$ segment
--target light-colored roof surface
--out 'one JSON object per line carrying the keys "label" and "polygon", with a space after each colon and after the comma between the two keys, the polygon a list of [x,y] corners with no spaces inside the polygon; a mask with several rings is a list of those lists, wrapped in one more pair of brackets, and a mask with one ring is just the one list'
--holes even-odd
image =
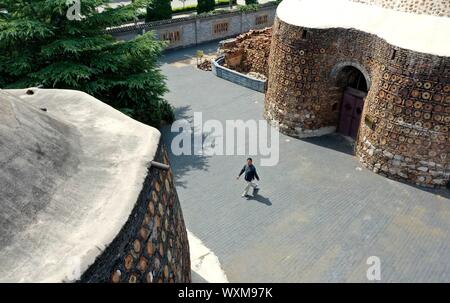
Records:
{"label": "light-colored roof surface", "polygon": [[312,28],[353,28],[376,35],[392,45],[420,52],[443,56],[450,56],[450,18],[414,14],[386,9],[381,7],[352,2],[344,0],[284,0],[279,6],[277,12],[279,18],[285,22],[293,25]]}
{"label": "light-colored roof surface", "polygon": [[[34,89],[35,95],[26,95],[24,90],[0,90],[0,282],[30,282],[71,280],[84,272],[87,268],[119,232],[127,220],[137,200],[147,173],[147,169],[157,150],[160,134],[158,130],[135,121],[96,99],[82,92],[67,90],[50,90]],[[46,112],[39,108],[47,108]]]}

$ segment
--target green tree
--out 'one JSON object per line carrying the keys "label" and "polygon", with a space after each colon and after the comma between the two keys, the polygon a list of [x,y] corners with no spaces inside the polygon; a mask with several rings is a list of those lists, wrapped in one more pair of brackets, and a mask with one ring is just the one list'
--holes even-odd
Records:
{"label": "green tree", "polygon": [[171,0],[151,0],[148,5],[147,7],[147,11],[146,20],[147,22],[160,20],[171,19],[172,15]]}
{"label": "green tree", "polygon": [[197,3],[197,13],[199,14],[209,12],[214,10],[215,8],[215,0],[198,0]]}
{"label": "green tree", "polygon": [[197,14],[201,14],[202,13],[207,12],[206,5],[206,1],[208,0],[197,0]]}
{"label": "green tree", "polygon": [[258,4],[258,0],[245,0],[245,4],[247,5],[251,5]]}
{"label": "green tree", "polygon": [[145,8],[147,1],[135,0],[132,4],[114,9],[108,8],[101,12],[96,11],[98,7],[107,3],[107,0],[81,0],[79,20],[69,20],[67,12],[75,6],[66,4],[66,0],[0,0],[0,88],[23,88],[33,86],[41,86],[45,88],[56,88],[81,90],[105,102],[138,120],[158,127],[161,120],[171,121],[173,117],[172,107],[162,98],[166,91],[165,78],[160,72],[157,60],[164,47],[163,43],[155,40],[152,33],[146,33],[129,41],[118,41],[104,31],[105,29],[131,19],[136,15],[139,8]]}

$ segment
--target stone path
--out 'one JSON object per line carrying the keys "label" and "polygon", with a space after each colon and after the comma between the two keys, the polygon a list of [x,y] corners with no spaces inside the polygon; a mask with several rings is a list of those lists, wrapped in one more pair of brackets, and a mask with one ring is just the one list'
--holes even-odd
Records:
{"label": "stone path", "polygon": [[[234,179],[245,160],[245,156],[171,156],[178,191],[188,229],[216,254],[229,282],[366,282],[367,260],[372,255],[381,259],[381,281],[386,282],[401,282],[450,281],[450,202],[448,190],[431,191],[390,180],[375,174],[362,167],[352,153],[352,146],[338,134],[300,141],[280,134],[280,163],[273,167],[257,167],[262,180],[259,196],[248,200],[240,197],[244,183]],[[166,97],[176,108],[178,118],[191,118],[194,111],[203,112],[203,119],[217,119],[223,122],[227,119],[262,119],[264,95],[215,77],[212,73],[198,70],[190,62],[197,49],[185,49],[166,53],[162,70],[167,77],[170,91]],[[169,146],[174,134],[166,127],[162,130],[164,139]],[[201,47],[207,52],[214,51],[218,44],[207,44]]]}

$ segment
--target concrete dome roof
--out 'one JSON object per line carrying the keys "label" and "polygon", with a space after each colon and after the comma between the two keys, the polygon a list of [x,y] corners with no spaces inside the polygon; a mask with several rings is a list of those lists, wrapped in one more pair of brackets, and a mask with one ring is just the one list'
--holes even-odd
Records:
{"label": "concrete dome roof", "polygon": [[419,52],[442,56],[450,56],[450,18],[419,14],[408,13],[346,0],[284,0],[277,9],[277,16],[283,21],[289,24],[302,27],[323,29],[330,28],[352,28],[376,35],[392,45]]}
{"label": "concrete dome roof", "polygon": [[55,282],[73,279],[86,270],[107,245],[113,240],[127,220],[142,188],[149,164],[153,159],[159,143],[160,134],[158,130],[135,121],[85,93],[68,90],[52,90],[32,89],[33,94],[28,95],[25,90],[0,90],[0,282]]}

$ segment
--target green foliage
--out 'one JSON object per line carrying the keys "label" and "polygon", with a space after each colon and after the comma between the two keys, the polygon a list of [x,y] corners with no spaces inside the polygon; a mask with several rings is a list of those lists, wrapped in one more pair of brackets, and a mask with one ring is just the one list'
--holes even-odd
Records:
{"label": "green foliage", "polygon": [[258,4],[258,0],[245,0],[245,4],[248,5]]}
{"label": "green foliage", "polygon": [[[229,2],[231,1],[227,0],[217,0],[216,2],[216,6],[220,6],[229,5]],[[237,0],[232,0],[232,5],[236,5],[237,4]]]}
{"label": "green foliage", "polygon": [[209,12],[214,10],[215,8],[215,0],[198,0],[197,3],[198,3],[197,8],[197,13],[200,14]]}
{"label": "green foliage", "polygon": [[252,4],[248,5],[243,5],[239,6],[239,10],[242,12],[249,12],[258,11],[260,7],[260,5],[258,4]]}
{"label": "green foliage", "polygon": [[123,23],[136,17],[138,9],[146,7],[147,1],[136,0],[130,5],[113,9],[109,8],[100,13],[96,11],[97,7],[110,1],[105,0],[82,0],[81,5],[82,21],[71,21],[66,18],[68,7],[65,0],[35,0],[31,1],[0,0],[0,88],[21,88],[41,85],[45,88],[58,88],[82,90],[105,102],[140,121],[156,126],[163,120],[171,121],[173,117],[172,109],[162,97],[167,90],[164,77],[160,72],[157,61],[164,47],[164,43],[155,40],[152,33],[147,33],[130,41],[117,41],[111,36],[105,33],[105,28]]}
{"label": "green foliage", "polygon": [[187,5],[183,7],[179,7],[172,9],[173,13],[180,13],[195,12],[197,9],[197,5],[195,4],[191,5]]}
{"label": "green foliage", "polygon": [[[194,5],[187,5],[183,7],[177,7],[172,9],[172,15],[175,14],[187,13],[196,12],[197,10],[197,4],[192,4]],[[228,7],[229,5],[229,0],[217,0],[216,3],[215,8]],[[137,16],[138,20],[146,19],[147,22],[149,22],[147,18],[147,11],[145,12],[140,12]],[[237,0],[232,0],[232,5],[236,5],[237,4]]]}
{"label": "green foliage", "polygon": [[154,0],[150,1],[147,7],[146,22],[170,19],[172,18],[172,15],[171,0]]}
{"label": "green foliage", "polygon": [[[187,5],[184,7],[180,7],[172,9],[173,13],[182,13],[193,12],[197,11],[197,5],[195,4],[193,5]],[[218,7],[225,7],[229,6],[229,0],[217,0],[215,5],[216,9]],[[235,5],[236,5],[237,0],[232,0],[232,4]]]}

